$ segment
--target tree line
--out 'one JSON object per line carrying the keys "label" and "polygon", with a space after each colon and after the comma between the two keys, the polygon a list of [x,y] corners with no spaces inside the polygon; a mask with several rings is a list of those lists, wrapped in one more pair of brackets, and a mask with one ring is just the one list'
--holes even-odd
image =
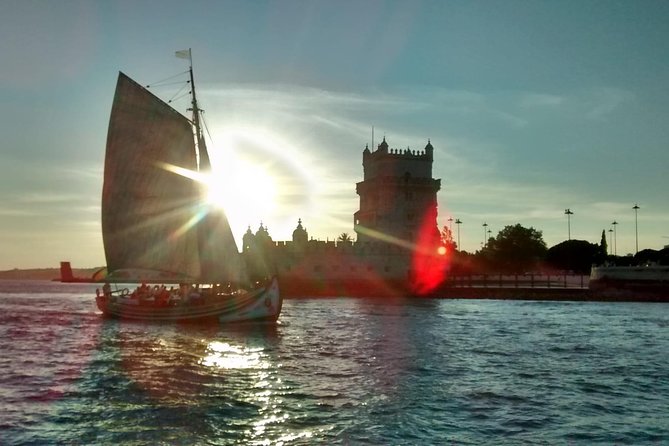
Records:
{"label": "tree line", "polygon": [[607,264],[621,266],[641,265],[649,263],[656,263],[662,265],[669,265],[669,248],[658,250],[647,249],[640,251],[635,255],[617,256],[608,254],[605,230],[598,245],[584,240],[567,240],[548,248],[543,238],[542,232],[531,227],[527,228],[519,224],[505,226],[495,237],[490,237],[484,247],[474,254],[459,250],[448,227],[444,227],[441,232],[441,242],[452,256],[451,261],[452,272],[456,274],[481,274],[494,273],[517,274],[539,271],[567,271],[577,274],[589,274],[592,265],[600,265]]}

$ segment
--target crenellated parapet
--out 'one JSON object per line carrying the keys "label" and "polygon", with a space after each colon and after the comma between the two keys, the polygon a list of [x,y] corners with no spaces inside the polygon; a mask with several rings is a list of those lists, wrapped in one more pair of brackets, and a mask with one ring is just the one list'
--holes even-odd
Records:
{"label": "crenellated parapet", "polygon": [[395,157],[400,157],[406,159],[426,159],[432,162],[434,149],[429,140],[428,143],[423,150],[413,150],[408,147],[405,149],[391,148],[386,141],[384,136],[383,142],[378,145],[376,151],[370,152],[367,146],[363,153],[363,159],[373,157],[377,158],[389,155],[393,155]]}
{"label": "crenellated parapet", "polygon": [[407,174],[413,177],[420,178],[431,178],[432,174],[432,166],[434,149],[429,141],[423,150],[413,150],[408,147],[405,149],[390,148],[384,138],[383,142],[377,146],[377,150],[372,152],[367,147],[363,152],[363,179],[366,181],[378,177],[400,177]]}

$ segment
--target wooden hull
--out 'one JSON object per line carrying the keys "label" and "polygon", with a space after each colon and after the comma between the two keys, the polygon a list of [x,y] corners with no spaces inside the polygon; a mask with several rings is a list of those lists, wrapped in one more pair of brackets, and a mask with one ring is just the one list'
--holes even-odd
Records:
{"label": "wooden hull", "polygon": [[214,320],[225,323],[251,321],[276,321],[281,311],[282,302],[277,279],[274,278],[262,287],[248,292],[207,296],[197,301],[184,302],[173,305],[157,305],[151,302],[147,303],[140,303],[135,299],[114,295],[108,296],[100,295],[96,297],[96,302],[99,309],[105,316],[124,319],[154,321],[181,321]]}

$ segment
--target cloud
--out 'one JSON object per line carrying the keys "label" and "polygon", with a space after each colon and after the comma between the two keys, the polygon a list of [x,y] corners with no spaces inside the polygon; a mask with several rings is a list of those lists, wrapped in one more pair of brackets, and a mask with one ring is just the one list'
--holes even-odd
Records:
{"label": "cloud", "polygon": [[[344,93],[297,86],[268,86],[257,85],[213,90],[215,99],[209,98],[207,108],[210,119],[220,116],[233,127],[235,122],[254,122],[257,127],[247,127],[246,131],[275,148],[274,155],[292,160],[308,172],[310,190],[299,189],[304,183],[287,183],[283,198],[307,193],[314,196],[309,206],[291,210],[300,214],[291,217],[287,212],[281,212],[281,221],[273,224],[273,238],[280,239],[289,235],[296,224],[296,218],[301,216],[313,236],[328,234],[336,224],[339,232],[351,229],[353,214],[359,205],[354,183],[362,180],[361,153],[365,145],[371,142],[371,126],[375,125],[375,144],[385,135],[391,147],[421,149],[430,137],[436,150],[435,176],[443,178],[444,185],[456,182],[468,195],[467,185],[473,177],[491,178],[496,169],[498,154],[505,149],[496,141],[475,134],[462,132],[456,137],[433,120],[437,117],[456,123],[473,119],[478,122],[481,118],[503,128],[517,129],[528,125],[528,121],[503,103],[477,93],[439,88],[400,88],[362,93]],[[235,112],[233,116],[225,113],[224,106]],[[519,196],[515,189],[510,195]]]}
{"label": "cloud", "polygon": [[83,196],[76,194],[45,192],[39,192],[35,191],[22,194],[17,196],[16,201],[20,203],[33,204],[38,204],[61,203],[76,201],[80,200]]}
{"label": "cloud", "polygon": [[565,102],[565,98],[560,96],[550,94],[534,93],[526,93],[520,95],[519,102],[520,106],[526,108],[551,107],[555,107],[560,105]]}
{"label": "cloud", "polygon": [[635,100],[635,95],[629,91],[613,88],[598,88],[588,93],[584,101],[584,105],[587,109],[585,114],[586,118],[594,120],[602,120],[615,111],[621,108],[624,103]]}
{"label": "cloud", "polygon": [[37,216],[41,213],[30,210],[11,208],[0,208],[0,216],[9,217],[28,217]]}
{"label": "cloud", "polygon": [[354,93],[333,91],[296,85],[276,84],[258,84],[242,86],[209,87],[204,94],[209,102],[214,102],[215,98],[224,99],[230,108],[234,110],[229,101],[233,101],[238,106],[255,108],[259,104],[263,105],[260,111],[265,112],[289,111],[296,112],[310,110],[326,110],[330,111],[393,110],[401,107],[403,110],[420,108],[421,104],[401,97],[379,93],[358,94]]}

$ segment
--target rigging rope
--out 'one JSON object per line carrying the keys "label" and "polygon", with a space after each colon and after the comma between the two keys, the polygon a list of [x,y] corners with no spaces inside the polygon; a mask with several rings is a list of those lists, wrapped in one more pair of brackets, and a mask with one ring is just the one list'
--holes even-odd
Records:
{"label": "rigging rope", "polygon": [[[192,93],[192,91],[189,91],[182,94],[182,92],[190,83],[190,79],[186,80],[187,81],[168,82],[177,77],[187,74],[191,71],[189,70],[184,71],[151,84],[146,85],[147,89],[152,87],[173,85],[182,83],[184,84],[167,102],[168,104],[178,100]],[[199,110],[200,114],[200,121],[208,138],[209,142],[213,144],[213,139],[210,133],[205,119],[204,118],[204,110],[200,108]]]}
{"label": "rigging rope", "polygon": [[[173,79],[179,76],[189,73],[189,70],[185,70],[187,71],[181,72],[179,73],[159,81],[147,85],[146,88],[150,88],[156,86],[166,85],[165,82]],[[190,82],[189,80],[186,82]],[[174,82],[177,83],[179,82]]]}
{"label": "rigging rope", "polygon": [[213,138],[212,138],[208,127],[205,119],[204,118],[204,110],[200,110],[201,112],[201,121],[208,137],[211,144],[212,143],[213,145]]}
{"label": "rigging rope", "polygon": [[[182,92],[187,85],[184,84],[167,102],[168,104],[174,102],[172,101],[178,100],[185,96],[190,94],[192,92],[190,91],[183,93]],[[178,97],[176,96],[179,95]]]}

